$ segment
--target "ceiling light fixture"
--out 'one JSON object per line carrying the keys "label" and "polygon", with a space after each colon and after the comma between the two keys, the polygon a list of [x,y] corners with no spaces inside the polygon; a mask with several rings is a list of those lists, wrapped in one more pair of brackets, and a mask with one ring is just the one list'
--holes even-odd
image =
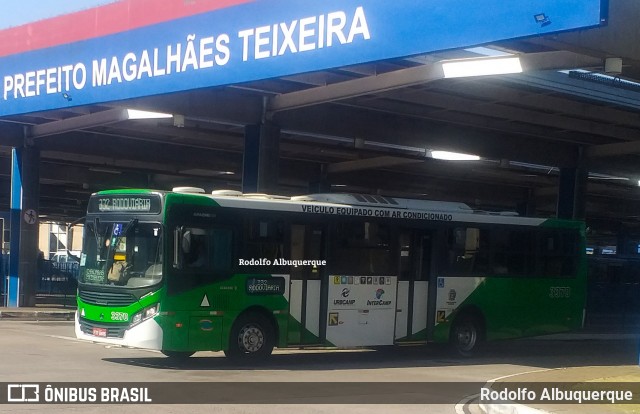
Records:
{"label": "ceiling light fixture", "polygon": [[171,118],[174,116],[171,114],[141,110],[131,109],[127,109],[128,118],[129,120],[148,119],[162,119]]}
{"label": "ceiling light fixture", "polygon": [[452,78],[478,76],[484,76],[505,74],[522,73],[523,71],[519,57],[493,57],[491,58],[483,58],[465,59],[445,61],[441,62],[445,78]]}
{"label": "ceiling light fixture", "polygon": [[619,75],[622,73],[622,69],[623,63],[621,58],[606,58],[605,61],[604,69],[605,73],[612,75]]}
{"label": "ceiling light fixture", "polygon": [[427,153],[429,154],[431,158],[440,160],[455,161],[477,161],[481,159],[480,156],[476,155],[461,153],[445,151],[431,151]]}

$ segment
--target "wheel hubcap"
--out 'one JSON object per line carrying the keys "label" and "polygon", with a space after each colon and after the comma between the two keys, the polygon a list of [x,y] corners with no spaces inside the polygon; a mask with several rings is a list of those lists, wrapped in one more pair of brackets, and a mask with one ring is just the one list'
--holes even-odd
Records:
{"label": "wheel hubcap", "polygon": [[239,344],[241,349],[242,349],[246,352],[251,353],[259,351],[262,347],[264,343],[264,335],[262,331],[258,326],[252,325],[247,325],[241,329],[238,339]]}
{"label": "wheel hubcap", "polygon": [[461,350],[467,351],[473,348],[475,344],[477,337],[476,330],[469,326],[463,326],[458,329],[457,334],[457,341]]}

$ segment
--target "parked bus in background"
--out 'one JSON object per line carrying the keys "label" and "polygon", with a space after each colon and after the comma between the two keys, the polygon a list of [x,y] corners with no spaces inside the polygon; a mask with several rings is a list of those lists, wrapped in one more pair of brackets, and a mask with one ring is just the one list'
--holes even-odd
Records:
{"label": "parked bus in background", "polygon": [[259,358],[269,355],[273,348],[316,346],[357,347],[403,344],[448,343],[461,355],[472,355],[483,341],[533,336],[577,329],[583,325],[586,288],[585,231],[582,222],[520,217],[512,213],[478,212],[461,203],[414,200],[361,194],[318,194],[291,198],[220,190],[208,195],[196,188],[182,188],[169,192],[146,190],[105,191],[92,195],[89,202],[80,267],[75,334],[82,339],[159,350],[170,357],[187,357],[198,351],[224,351],[228,357]]}

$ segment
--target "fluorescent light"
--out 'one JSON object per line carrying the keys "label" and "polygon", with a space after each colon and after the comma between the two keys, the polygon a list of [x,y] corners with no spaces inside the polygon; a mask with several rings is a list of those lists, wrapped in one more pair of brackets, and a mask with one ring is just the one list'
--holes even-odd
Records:
{"label": "fluorescent light", "polygon": [[519,57],[506,57],[504,58],[489,58],[467,59],[447,61],[442,61],[442,66],[445,78],[451,78],[477,76],[497,75],[502,74],[520,73],[523,72]]}
{"label": "fluorescent light", "polygon": [[223,175],[235,175],[235,172],[231,171],[217,171],[205,169],[195,168],[187,169],[178,171],[182,174],[196,175],[210,177],[218,176]]}
{"label": "fluorescent light", "polygon": [[123,172],[118,170],[100,167],[91,167],[90,166],[89,171],[105,173],[112,174],[120,174]]}
{"label": "fluorescent light", "polygon": [[626,177],[613,176],[611,175],[598,173],[590,172],[588,174],[588,178],[590,179],[603,180],[614,180],[629,181],[630,179]]}
{"label": "fluorescent light", "polygon": [[144,119],[158,119],[171,118],[174,116],[171,114],[163,113],[147,111],[131,109],[127,109],[128,118],[129,120]]}
{"label": "fluorescent light", "polygon": [[433,159],[445,160],[454,161],[476,161],[480,160],[480,157],[476,155],[460,153],[445,151],[431,151],[430,154]]}

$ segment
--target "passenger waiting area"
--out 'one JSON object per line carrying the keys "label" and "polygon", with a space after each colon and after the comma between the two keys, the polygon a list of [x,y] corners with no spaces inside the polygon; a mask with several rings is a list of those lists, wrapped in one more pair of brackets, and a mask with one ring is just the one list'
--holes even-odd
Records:
{"label": "passenger waiting area", "polygon": [[[36,289],[36,301],[37,305],[41,305],[74,306],[79,269],[79,263],[74,261],[61,261],[57,258],[52,258],[56,260],[47,260],[40,258],[37,264],[38,271]],[[0,285],[0,307],[6,303],[6,295],[9,272],[9,254],[2,254],[0,257],[0,274],[2,282]]]}

